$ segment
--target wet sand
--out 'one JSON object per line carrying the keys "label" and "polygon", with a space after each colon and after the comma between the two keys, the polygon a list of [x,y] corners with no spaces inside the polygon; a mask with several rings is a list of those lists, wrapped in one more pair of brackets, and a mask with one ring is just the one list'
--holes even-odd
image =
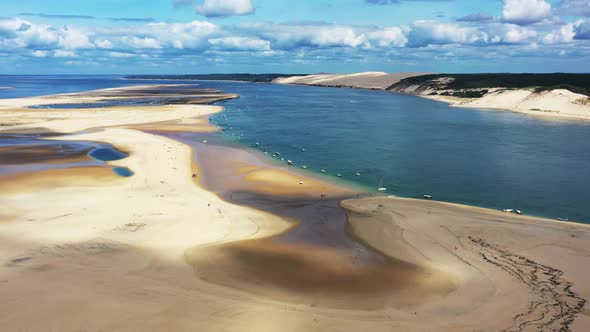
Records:
{"label": "wet sand", "polygon": [[304,175],[290,167],[271,164],[254,153],[232,147],[202,143],[201,136],[184,134],[182,141],[191,145],[195,151],[196,161],[201,167],[201,182],[207,190],[217,193],[227,201],[271,213],[293,222],[293,227],[287,231],[269,238],[192,249],[186,252],[186,261],[192,265],[197,276],[206,281],[238,289],[282,301],[334,308],[365,309],[376,309],[394,306],[399,307],[426,302],[432,297],[442,296],[453,290],[454,284],[451,275],[394,259],[366,247],[352,240],[346,232],[346,213],[338,204],[343,199],[360,196],[361,192]]}

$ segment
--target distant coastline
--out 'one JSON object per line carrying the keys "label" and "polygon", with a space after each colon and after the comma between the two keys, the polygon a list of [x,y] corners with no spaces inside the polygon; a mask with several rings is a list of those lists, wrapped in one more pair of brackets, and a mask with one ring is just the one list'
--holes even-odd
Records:
{"label": "distant coastline", "polygon": [[590,120],[590,74],[572,74],[564,73],[542,74],[439,74],[405,73],[390,74],[379,72],[368,72],[345,75],[333,74],[325,74],[276,78],[272,83],[353,88],[380,90],[428,98],[448,103],[453,106],[475,108],[485,108],[512,111],[531,115],[567,119]]}
{"label": "distant coastline", "polygon": [[[244,82],[265,83],[269,83],[278,78],[286,76],[286,74],[271,73],[267,74],[236,73],[238,74],[199,74],[177,75],[133,75],[125,76],[124,79],[134,79],[138,80],[142,79],[157,80],[202,80],[225,81],[237,81]],[[305,76],[304,74],[289,74],[290,77]]]}

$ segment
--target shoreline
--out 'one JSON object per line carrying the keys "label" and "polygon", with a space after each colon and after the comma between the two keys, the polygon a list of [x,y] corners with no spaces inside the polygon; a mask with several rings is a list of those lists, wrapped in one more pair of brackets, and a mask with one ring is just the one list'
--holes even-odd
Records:
{"label": "shoreline", "polygon": [[[590,99],[585,95],[579,95],[563,89],[554,89],[528,95],[512,101],[513,105],[504,105],[506,102],[501,95],[505,93],[517,94],[522,93],[530,93],[529,89],[522,88],[518,89],[488,88],[491,92],[479,98],[462,98],[449,96],[425,94],[419,91],[419,85],[414,85],[396,90],[390,89],[396,84],[376,87],[366,87],[372,84],[373,76],[369,73],[358,73],[347,75],[311,75],[300,77],[290,77],[274,80],[272,84],[280,84],[337,88],[347,88],[374,91],[382,91],[395,94],[419,97],[446,103],[451,106],[475,109],[485,109],[518,113],[550,120],[590,121],[590,107],[572,100],[573,97]],[[350,77],[361,76],[368,76],[363,80],[353,83],[339,84],[329,83],[343,79],[339,76]],[[536,109],[541,101],[544,105],[561,104],[562,108],[569,108],[569,113],[563,113],[561,109],[551,110]],[[519,104],[536,106],[534,108],[523,108],[518,106]],[[585,113],[580,109],[586,106]],[[322,82],[314,83],[319,78]],[[407,77],[420,76],[414,74]],[[509,100],[515,96],[508,96]],[[544,98],[547,100],[534,100]],[[532,95],[533,99],[529,100]]]}
{"label": "shoreline", "polygon": [[[221,200],[220,196],[199,182],[207,179],[224,180],[223,175],[208,175],[206,161],[193,162],[206,153],[170,138],[121,127],[153,123],[199,115],[202,119],[223,109],[215,106],[174,106],[140,112],[133,106],[108,111],[84,110],[79,113],[94,114],[91,123],[67,109],[73,119],[63,120],[63,110],[43,110],[51,120],[42,119],[48,129],[71,135],[51,139],[102,141],[129,153],[129,157],[108,164],[132,168],[136,175],[128,179],[109,177],[96,181],[84,172],[52,188],[53,172],[49,172],[50,185],[41,183],[37,172],[30,175],[41,188],[27,184],[17,196],[0,193],[0,215],[14,215],[0,225],[0,238],[4,239],[0,258],[9,263],[0,268],[0,275],[8,282],[0,284],[7,299],[9,317],[0,316],[0,326],[23,327],[39,330],[52,326],[70,329],[83,327],[101,329],[142,327],[148,330],[202,328],[209,331],[247,325],[256,330],[275,330],[286,323],[303,330],[318,329],[355,330],[370,328],[375,331],[389,331],[393,320],[403,330],[426,330],[435,324],[443,328],[470,331],[483,326],[490,330],[504,329],[515,324],[537,324],[534,319],[538,311],[514,318],[534,301],[565,300],[569,294],[558,289],[538,289],[534,281],[525,285],[505,270],[482,259],[481,255],[504,255],[521,263],[511,251],[541,262],[522,265],[537,268],[557,264],[567,281],[573,279],[573,289],[584,298],[590,297],[590,288],[584,284],[585,271],[575,269],[590,262],[590,227],[525,216],[519,217],[492,210],[449,203],[379,197],[341,201],[348,209],[347,223],[355,234],[376,249],[403,262],[409,269],[382,282],[369,282],[384,272],[342,254],[338,245],[328,250],[309,245],[293,247],[288,236],[285,243],[274,243],[275,235],[291,233],[294,219],[273,213],[268,200],[259,200],[269,211]],[[293,209],[306,208],[310,197],[299,203],[296,198],[311,191],[315,200],[330,182],[309,180],[302,173],[292,177],[288,168],[268,173],[267,166],[248,159],[249,150],[237,150],[233,153],[218,153],[210,161],[209,169],[234,176],[226,185],[229,191],[247,191],[262,185],[268,195],[285,194]],[[550,307],[547,315],[568,326],[575,317],[574,326],[582,332],[590,323],[574,294],[575,310],[562,318],[553,315]],[[247,270],[262,261],[279,271],[288,266],[286,275],[267,270]],[[86,309],[64,322],[62,313],[79,307]],[[59,304],[51,308],[56,315],[43,314],[46,304],[57,300]],[[34,129],[41,119],[34,119],[30,124],[18,124],[18,129]],[[491,246],[469,240],[471,235],[484,238]],[[81,130],[99,127],[104,130],[75,134]],[[380,302],[379,297],[392,294],[391,302]],[[414,266],[428,267],[428,274],[421,274]],[[58,294],[46,289],[70,289],[67,293]],[[293,289],[311,295],[293,297]],[[334,211],[331,205],[324,207],[320,196],[319,208]],[[40,317],[38,324],[24,318],[34,316]],[[558,285],[569,285],[559,277],[555,279]],[[263,246],[248,241],[271,241]],[[555,290],[558,296],[543,298]],[[141,319],[156,314],[157,320]],[[326,281],[320,281],[323,275],[333,276]],[[303,219],[315,219],[313,212]],[[409,301],[395,302],[398,296]],[[223,190],[224,183],[213,184]],[[351,306],[352,297],[359,303]],[[342,277],[333,285],[329,281]]]}

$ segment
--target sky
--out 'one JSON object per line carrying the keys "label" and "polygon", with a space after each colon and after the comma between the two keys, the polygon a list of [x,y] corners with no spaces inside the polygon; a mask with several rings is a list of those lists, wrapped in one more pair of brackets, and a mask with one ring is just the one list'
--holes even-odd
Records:
{"label": "sky", "polygon": [[0,4],[0,74],[180,74],[203,73],[314,73],[323,72],[346,73],[365,71],[405,72],[410,71],[455,73],[484,72],[590,72],[590,0],[257,0],[3,0]]}

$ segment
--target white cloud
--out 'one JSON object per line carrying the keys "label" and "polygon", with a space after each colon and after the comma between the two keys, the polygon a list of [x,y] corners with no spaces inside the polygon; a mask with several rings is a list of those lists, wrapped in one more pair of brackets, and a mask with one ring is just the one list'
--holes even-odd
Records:
{"label": "white cloud", "polygon": [[57,57],[68,57],[70,58],[74,57],[78,57],[78,55],[72,51],[64,50],[59,50],[59,49],[54,51],[54,56]]}
{"label": "white cloud", "polygon": [[506,22],[518,24],[529,24],[538,22],[548,17],[551,13],[551,4],[550,4],[544,0],[504,0],[503,7],[503,17]]}
{"label": "white cloud", "polygon": [[209,39],[209,42],[223,50],[230,51],[232,50],[237,51],[270,51],[271,49],[270,42],[256,38],[240,37],[225,37],[223,38],[219,38]]}
{"label": "white cloud", "polygon": [[433,21],[417,21],[412,24],[410,32],[408,36],[410,46],[415,47],[419,47],[434,44],[486,44],[489,40],[489,36],[486,32],[482,31],[475,27],[469,26],[463,26],[458,24]]}
{"label": "white cloud", "polygon": [[403,29],[398,27],[390,27],[367,33],[367,36],[371,43],[377,46],[386,48],[393,47],[402,47],[407,44],[408,40]]}
{"label": "white cloud", "polygon": [[106,54],[110,57],[119,58],[124,58],[135,57],[136,55],[134,54],[122,52],[109,52]]}
{"label": "white cloud", "polygon": [[121,36],[119,41],[126,46],[135,49],[161,49],[162,47],[159,41],[153,38],[149,37],[125,36]]}
{"label": "white cloud", "polygon": [[34,57],[43,58],[48,56],[49,54],[49,52],[47,51],[40,50],[36,50],[30,53]]}
{"label": "white cloud", "polygon": [[555,30],[550,32],[543,37],[542,41],[546,44],[550,44],[569,43],[573,41],[575,36],[574,27],[575,29],[575,23],[571,23],[564,25]]}
{"label": "white cloud", "polygon": [[278,50],[293,50],[303,48],[353,48],[374,49],[396,47],[404,47],[408,41],[405,34],[408,31],[400,27],[359,27],[343,25],[321,24],[283,24],[261,23],[252,23],[250,24],[243,24],[238,27],[239,31],[251,35],[255,35],[262,39],[270,41],[273,49]]}
{"label": "white cloud", "polygon": [[200,14],[207,17],[223,17],[241,15],[245,15],[253,13],[255,10],[251,0],[204,0],[203,4],[197,6],[196,11]]}
{"label": "white cloud", "polygon": [[96,39],[95,44],[98,48],[105,49],[109,49],[113,48],[113,45],[111,41],[103,39],[104,40],[97,40]]}
{"label": "white cloud", "polygon": [[533,42],[534,43],[538,33],[534,30],[513,24],[503,24],[497,28],[497,36],[501,37],[498,41],[499,43],[514,44]]}

